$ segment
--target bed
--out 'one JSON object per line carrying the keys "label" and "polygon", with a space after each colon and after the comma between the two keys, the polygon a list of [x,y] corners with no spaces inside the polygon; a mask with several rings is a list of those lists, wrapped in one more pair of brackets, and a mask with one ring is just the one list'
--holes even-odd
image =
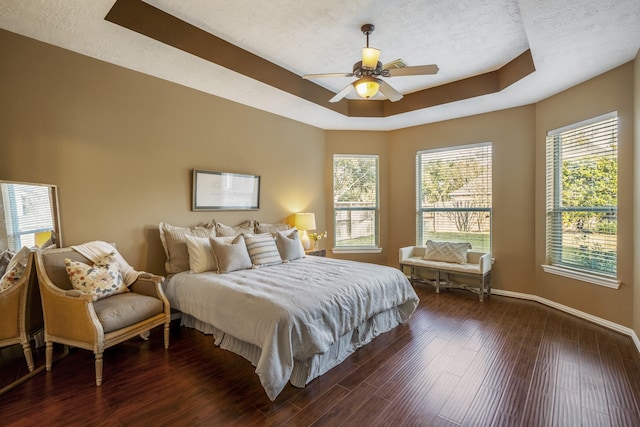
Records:
{"label": "bed", "polygon": [[312,380],[340,363],[358,348],[409,319],[417,306],[419,300],[408,279],[400,270],[387,266],[319,257],[308,256],[259,268],[240,269],[220,274],[215,271],[187,270],[170,274],[163,286],[172,308],[182,312],[181,324],[212,335],[217,346],[240,355],[251,362],[269,399],[274,400],[288,382],[297,387],[303,387]]}

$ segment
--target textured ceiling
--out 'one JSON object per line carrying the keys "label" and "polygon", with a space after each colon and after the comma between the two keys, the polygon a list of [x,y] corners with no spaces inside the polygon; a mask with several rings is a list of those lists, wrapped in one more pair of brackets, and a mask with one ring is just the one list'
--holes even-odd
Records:
{"label": "textured ceiling", "polygon": [[[497,70],[526,50],[531,49],[536,71],[500,92],[383,118],[348,117],[104,20],[115,0],[0,0],[0,27],[48,43],[325,129],[395,129],[532,103],[632,60],[640,47],[640,0],[433,0],[394,0],[308,1],[278,0],[263,2],[244,0],[148,0],[149,4],[299,75],[329,72],[350,72],[366,41],[360,30],[362,23],[373,23],[376,27],[369,44],[382,51],[381,62],[388,62],[401,58],[409,65],[438,64],[440,71],[436,76],[393,77],[386,81],[405,94]],[[354,79],[336,78],[314,81],[333,92],[339,91]]]}

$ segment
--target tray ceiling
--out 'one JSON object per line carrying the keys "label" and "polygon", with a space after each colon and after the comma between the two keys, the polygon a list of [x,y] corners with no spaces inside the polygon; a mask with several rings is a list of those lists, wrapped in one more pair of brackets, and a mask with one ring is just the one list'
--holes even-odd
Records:
{"label": "tray ceiling", "polygon": [[[325,129],[390,130],[533,103],[634,59],[640,45],[640,0],[485,0],[437,1],[405,0],[400,1],[356,0],[348,2],[328,0],[322,2],[277,0],[268,2],[190,0],[158,0],[144,2],[177,19],[258,57],[295,77],[310,73],[349,72],[366,40],[360,31],[361,24],[372,23],[377,27],[370,38],[370,45],[382,51],[381,61],[387,63],[400,58],[409,65],[437,63],[441,70],[434,76],[393,77],[387,81],[407,96],[397,103],[377,99],[370,101],[351,99],[340,101],[335,108],[310,99],[305,93],[293,92],[267,79],[260,80],[237,71],[228,63],[224,66],[104,19],[115,4],[114,0],[36,0],[20,2],[0,0],[0,28],[20,34],[89,56]],[[536,71],[524,73],[508,85],[499,85],[497,91],[460,93],[460,84],[498,73],[523,54],[528,55]],[[307,81],[328,98],[351,82],[353,77]],[[394,112],[389,105],[403,103],[406,107]],[[256,60],[256,68],[265,66]]]}

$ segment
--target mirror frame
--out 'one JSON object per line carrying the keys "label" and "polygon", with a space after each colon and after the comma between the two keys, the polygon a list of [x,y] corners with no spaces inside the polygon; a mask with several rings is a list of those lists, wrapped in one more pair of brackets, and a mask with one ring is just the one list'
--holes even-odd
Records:
{"label": "mirror frame", "polygon": [[[0,357],[0,365],[5,364],[0,369],[6,368],[13,371],[5,375],[0,375],[0,395],[4,394],[16,386],[31,378],[45,369],[45,353],[43,341],[40,347],[37,347],[38,341],[44,338],[38,335],[45,331],[43,329],[28,338],[32,349],[32,353],[34,360],[35,367],[34,371],[29,372],[26,365],[23,349],[21,344],[14,344],[0,349],[3,353],[3,357]],[[61,224],[59,210],[58,189],[56,185],[36,183],[5,180],[0,180],[0,188],[5,184],[15,184],[29,186],[45,187],[49,189],[49,195],[52,220],[52,230],[55,234],[54,243],[56,247],[62,247],[62,239]],[[54,360],[64,357],[68,352],[66,345],[61,355],[59,349],[56,349],[54,353]],[[0,227],[4,227],[6,233],[6,223],[3,212],[0,222]],[[0,243],[0,251],[7,249],[5,244]],[[16,372],[14,377],[12,372]]]}
{"label": "mirror frame", "polygon": [[[56,247],[63,247],[62,240],[62,234],[59,210],[58,191],[57,185],[49,184],[4,180],[0,180],[0,187],[4,184],[15,184],[29,186],[45,187],[49,188],[53,228],[53,232],[55,232],[55,242]],[[0,226],[5,227],[4,221],[0,221]],[[0,250],[7,249],[0,245]]]}

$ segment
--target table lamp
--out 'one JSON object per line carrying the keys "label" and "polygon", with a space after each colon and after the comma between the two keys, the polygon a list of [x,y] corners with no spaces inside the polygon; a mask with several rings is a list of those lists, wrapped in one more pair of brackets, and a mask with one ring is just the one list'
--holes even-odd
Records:
{"label": "table lamp", "polygon": [[303,233],[300,238],[304,249],[307,250],[310,248],[310,240],[307,234],[307,230],[316,230],[315,213],[296,213],[294,223],[295,227]]}

